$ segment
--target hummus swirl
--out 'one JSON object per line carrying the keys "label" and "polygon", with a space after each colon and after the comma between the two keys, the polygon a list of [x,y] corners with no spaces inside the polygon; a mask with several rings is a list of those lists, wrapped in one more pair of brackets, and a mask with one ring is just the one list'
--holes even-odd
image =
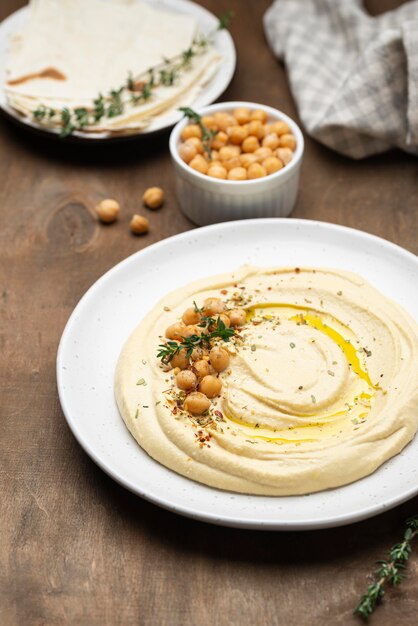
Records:
{"label": "hummus swirl", "polygon": [[[168,295],[144,318],[124,346],[116,370],[115,393],[120,412],[128,428],[141,447],[153,458],[169,468],[192,479],[217,488],[250,494],[281,495],[305,494],[347,484],[371,473],[388,459],[399,453],[414,436],[418,427],[418,378],[415,371],[418,358],[418,326],[408,313],[357,275],[339,270],[286,268],[262,269],[246,266],[235,272],[195,282]],[[221,395],[214,400],[206,416],[194,418],[172,400],[173,375],[155,356],[167,326],[180,319],[185,309],[210,297],[222,298],[228,308],[243,307],[247,313],[247,322],[239,331],[239,342],[222,344],[230,353],[230,366],[220,374],[223,383]]]}

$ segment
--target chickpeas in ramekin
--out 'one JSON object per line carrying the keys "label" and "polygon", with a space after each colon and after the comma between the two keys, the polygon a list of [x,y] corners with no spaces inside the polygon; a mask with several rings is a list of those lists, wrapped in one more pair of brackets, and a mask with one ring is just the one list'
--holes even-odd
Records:
{"label": "chickpeas in ramekin", "polygon": [[179,157],[193,169],[210,177],[234,181],[242,181],[265,177],[277,172],[290,163],[296,148],[296,139],[289,125],[283,120],[269,119],[267,112],[262,109],[251,110],[247,107],[238,107],[230,113],[225,111],[216,112],[212,115],[201,116],[201,123],[211,136],[204,138],[204,131],[198,123],[188,123],[181,131],[181,142],[178,149]]}
{"label": "chickpeas in ramekin", "polygon": [[196,110],[203,125],[212,135],[208,146],[207,132],[203,131],[201,125],[188,119],[181,120],[172,131],[169,145],[176,176],[177,195],[182,211],[196,224],[202,225],[238,219],[261,217],[285,217],[290,214],[295,204],[304,145],[303,136],[298,126],[289,116],[271,107],[249,102],[229,102],[212,105]]}
{"label": "chickpeas in ramekin", "polygon": [[238,182],[271,175],[285,167],[292,160],[296,145],[296,139],[288,124],[282,120],[278,121],[270,120],[266,112],[262,109],[251,110],[246,107],[238,107],[230,113],[220,111],[211,115],[203,115],[200,121],[213,137],[204,139],[202,128],[199,124],[191,123],[184,127],[180,136],[182,142],[179,147],[179,157],[193,169],[212,178],[226,179]]}

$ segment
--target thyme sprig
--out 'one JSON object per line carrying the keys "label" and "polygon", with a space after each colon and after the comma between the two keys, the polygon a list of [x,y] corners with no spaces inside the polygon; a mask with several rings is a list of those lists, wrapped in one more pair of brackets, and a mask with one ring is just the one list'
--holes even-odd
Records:
{"label": "thyme sprig", "polygon": [[180,107],[179,111],[183,112],[183,117],[187,117],[191,121],[192,121],[199,126],[202,132],[202,146],[204,151],[210,159],[212,155],[212,141],[217,132],[216,130],[211,130],[206,127],[203,123],[201,116],[195,111],[189,107]]}
{"label": "thyme sprig", "polygon": [[169,87],[175,85],[182,73],[190,69],[192,60],[195,56],[204,53],[211,43],[216,32],[229,28],[233,14],[231,10],[219,17],[217,27],[207,35],[201,35],[193,40],[191,46],[171,59],[166,59],[143,74],[136,76],[129,74],[124,84],[118,88],[112,90],[106,95],[100,94],[95,98],[90,106],[85,107],[54,109],[41,104],[32,112],[32,117],[39,125],[49,127],[57,125],[61,128],[60,137],[67,137],[77,130],[82,130],[86,127],[94,127],[104,118],[111,118],[122,115],[125,111],[127,106],[135,106],[147,102],[152,96],[153,89],[163,86]]}
{"label": "thyme sprig", "polygon": [[389,558],[377,561],[380,567],[375,573],[375,580],[367,589],[366,593],[362,596],[359,603],[355,609],[353,614],[359,616],[366,621],[373,612],[378,604],[382,599],[385,593],[385,585],[398,586],[406,576],[404,572],[408,560],[412,550],[412,542],[418,533],[418,514],[406,520],[406,527],[402,542],[395,545],[389,550]]}
{"label": "thyme sprig", "polygon": [[221,318],[215,318],[203,316],[198,326],[204,329],[201,334],[194,334],[188,337],[182,337],[182,341],[180,342],[170,340],[165,343],[158,346],[157,358],[160,358],[165,365],[169,364],[175,355],[183,349],[186,349],[186,356],[190,357],[194,349],[198,347],[209,347],[212,340],[218,338],[228,343],[236,332],[231,328],[227,328]]}
{"label": "thyme sprig", "polygon": [[218,26],[218,30],[227,29],[229,29],[232,19],[234,15],[234,11],[230,10],[224,13],[224,14],[220,16]]}

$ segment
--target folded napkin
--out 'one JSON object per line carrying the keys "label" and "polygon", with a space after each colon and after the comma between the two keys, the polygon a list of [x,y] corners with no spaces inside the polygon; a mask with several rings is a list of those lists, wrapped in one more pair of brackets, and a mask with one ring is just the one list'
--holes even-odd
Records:
{"label": "folded napkin", "polygon": [[361,0],[276,0],[265,14],[264,21],[267,38],[275,54],[285,62],[293,94],[296,101],[301,119],[308,133],[327,146],[345,155],[355,158],[360,158],[396,147],[418,155],[418,1],[414,0],[378,17],[372,17],[365,12]]}

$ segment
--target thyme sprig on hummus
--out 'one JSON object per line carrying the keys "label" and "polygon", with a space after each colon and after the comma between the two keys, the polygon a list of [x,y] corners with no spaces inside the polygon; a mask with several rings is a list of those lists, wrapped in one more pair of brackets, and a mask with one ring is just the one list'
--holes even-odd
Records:
{"label": "thyme sprig on hummus", "polygon": [[175,383],[178,389],[187,393],[181,403],[183,409],[193,415],[204,415],[211,405],[211,400],[220,395],[222,388],[222,381],[218,375],[229,367],[230,357],[224,345],[229,343],[235,337],[239,338],[238,327],[246,323],[246,314],[244,309],[227,309],[226,304],[219,298],[207,298],[200,309],[194,300],[193,306],[185,310],[181,321],[174,323],[166,329],[166,341],[158,346],[157,356],[161,361],[163,365],[173,368],[175,375]]}
{"label": "thyme sprig on hummus", "polygon": [[228,343],[233,335],[234,337],[234,330],[226,327],[224,321],[220,318],[216,319],[211,317],[202,317],[202,321],[196,326],[206,329],[200,334],[193,334],[188,337],[183,337],[182,342],[172,341],[168,341],[164,344],[160,344],[157,357],[161,359],[164,364],[168,364],[180,350],[185,349],[187,357],[190,357],[194,349],[198,347],[208,347],[213,339],[218,338]]}
{"label": "thyme sprig on hummus", "polygon": [[103,118],[112,118],[122,115],[128,108],[147,103],[153,96],[153,91],[159,87],[170,87],[175,85],[181,75],[191,69],[193,58],[205,53],[212,43],[216,32],[229,28],[233,14],[231,10],[220,16],[217,27],[206,35],[199,35],[192,42],[190,46],[179,54],[171,58],[166,58],[160,63],[151,68],[145,73],[135,76],[130,72],[123,84],[106,94],[98,94],[89,106],[55,108],[42,104],[32,111],[32,117],[39,125],[51,128],[60,125],[60,137],[66,137],[78,131],[99,125]]}

